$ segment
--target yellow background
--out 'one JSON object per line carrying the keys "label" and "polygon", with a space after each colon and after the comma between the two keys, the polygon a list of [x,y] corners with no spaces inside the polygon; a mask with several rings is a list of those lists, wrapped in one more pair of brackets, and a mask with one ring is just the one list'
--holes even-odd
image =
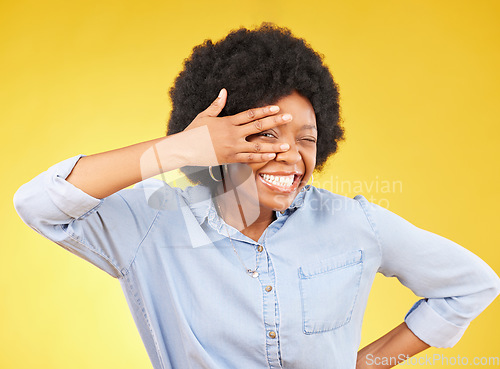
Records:
{"label": "yellow background", "polygon": [[[12,205],[12,196],[19,186],[53,164],[74,155],[99,152],[162,136],[170,108],[167,92],[193,46],[208,38],[219,39],[234,27],[259,25],[264,19],[288,27],[322,53],[341,89],[343,115],[347,138],[322,175],[316,175],[315,184],[334,191],[343,183],[357,184],[359,188],[341,187],[339,193],[352,197],[360,192],[376,203],[382,203],[416,225],[457,242],[486,260],[495,270],[500,272],[498,214],[500,174],[498,163],[500,79],[499,24],[500,6],[498,1],[371,0],[367,1],[175,1],[40,1],[14,0],[0,2],[0,86],[1,154],[0,313],[0,368],[66,368],[150,368],[149,361],[117,281],[27,228],[17,216]],[[376,280],[364,321],[362,347],[400,323],[416,297],[396,281],[379,276]],[[500,303],[496,301],[472,323],[462,340],[452,349],[428,349],[427,355],[439,354],[451,357],[500,357]],[[401,183],[388,193],[374,186],[385,182]]]}

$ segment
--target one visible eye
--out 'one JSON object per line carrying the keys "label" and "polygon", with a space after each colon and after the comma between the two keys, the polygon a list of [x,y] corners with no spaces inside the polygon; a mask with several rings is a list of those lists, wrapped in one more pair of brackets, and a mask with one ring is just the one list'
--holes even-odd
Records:
{"label": "one visible eye", "polygon": [[316,143],[316,139],[315,138],[311,138],[308,137],[304,138],[303,139],[303,140],[314,143]]}
{"label": "one visible eye", "polygon": [[271,138],[275,138],[275,137],[272,133],[268,132],[263,132],[259,134],[259,136]]}

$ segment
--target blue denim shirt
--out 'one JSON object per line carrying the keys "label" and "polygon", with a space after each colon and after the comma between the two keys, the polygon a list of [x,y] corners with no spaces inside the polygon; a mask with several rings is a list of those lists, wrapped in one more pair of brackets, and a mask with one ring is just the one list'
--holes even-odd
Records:
{"label": "blue denim shirt", "polygon": [[352,199],[313,187],[303,190],[285,212],[280,213],[258,242],[227,226],[242,262],[249,268],[258,267],[258,278],[252,278],[246,273],[227,236],[225,223],[218,215],[207,187],[197,186],[181,190],[154,179],[141,182],[132,189],[124,189],[102,200],[91,197],[64,180],[80,157],[76,156],[57,164],[20,188],[15,195],[15,206],[22,219],[37,232],[100,268],[119,280],[154,368],[208,368],[212,369],[257,368],[355,368],[363,315],[372,283],[377,272],[396,277],[422,299],[418,300],[404,318],[409,328],[424,342],[437,347],[451,347],[461,338],[469,323],[500,293],[499,279],[489,266],[472,253],[448,239],[418,228],[397,215],[357,195]]}

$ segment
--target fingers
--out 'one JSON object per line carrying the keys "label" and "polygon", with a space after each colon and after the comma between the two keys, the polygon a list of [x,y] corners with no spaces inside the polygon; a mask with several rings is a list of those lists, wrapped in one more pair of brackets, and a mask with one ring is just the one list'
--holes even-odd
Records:
{"label": "fingers", "polygon": [[268,106],[260,108],[256,108],[245,111],[237,114],[231,117],[231,122],[235,125],[240,125],[269,116],[275,114],[279,111],[279,107],[274,105],[272,106]]}
{"label": "fingers", "polygon": [[235,162],[246,163],[253,163],[270,161],[276,157],[277,153],[283,152],[289,150],[290,146],[285,143],[280,144],[276,143],[275,144],[267,143],[249,142],[242,147],[243,152],[238,153],[234,156]]}
{"label": "fingers", "polygon": [[235,162],[244,163],[253,163],[264,162],[272,160],[277,155],[274,153],[239,153],[235,155]]}
{"label": "fingers", "polygon": [[290,149],[289,144],[285,143],[272,143],[252,142],[248,142],[247,144],[243,145],[242,150],[246,153],[278,153],[286,151]]}
{"label": "fingers", "polygon": [[292,118],[291,114],[284,114],[280,115],[275,115],[260,119],[257,119],[241,126],[244,129],[243,134],[247,136],[268,130],[277,126],[283,124],[290,122]]}
{"label": "fingers", "polygon": [[200,117],[207,116],[214,117],[218,116],[224,107],[226,102],[227,96],[227,90],[224,88],[220,90],[218,97],[214,100],[210,106],[198,115]]}

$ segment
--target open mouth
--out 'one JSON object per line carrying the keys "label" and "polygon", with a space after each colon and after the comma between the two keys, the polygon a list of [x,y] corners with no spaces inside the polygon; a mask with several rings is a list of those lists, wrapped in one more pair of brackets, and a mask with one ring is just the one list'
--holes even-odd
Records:
{"label": "open mouth", "polygon": [[260,173],[259,177],[264,184],[269,188],[275,191],[284,192],[293,192],[297,187],[300,181],[301,176],[299,174],[281,175],[273,175],[264,173]]}

